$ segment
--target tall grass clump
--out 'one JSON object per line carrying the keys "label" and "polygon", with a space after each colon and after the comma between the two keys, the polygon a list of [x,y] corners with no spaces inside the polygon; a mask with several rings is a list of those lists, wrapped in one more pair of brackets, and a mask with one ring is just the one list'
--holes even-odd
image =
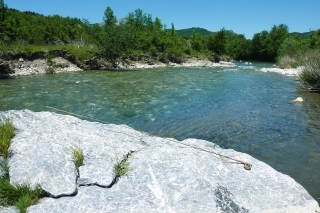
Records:
{"label": "tall grass clump", "polygon": [[310,85],[314,85],[320,83],[320,49],[315,49],[317,50],[312,50],[305,54],[304,58],[303,59],[303,63],[304,69],[300,72],[299,76],[299,80],[300,80],[305,83]]}
{"label": "tall grass clump", "polygon": [[24,184],[12,185],[8,179],[2,178],[0,180],[0,205],[3,206],[13,206],[17,207],[20,211],[21,213],[25,213],[27,208],[32,205],[36,204],[39,200],[42,194],[42,190],[40,186],[36,186],[33,190],[28,184]]}
{"label": "tall grass clump", "polygon": [[15,133],[13,125],[9,120],[5,120],[4,122],[0,121],[0,156],[3,156],[6,160],[9,156],[9,148],[11,143],[11,139],[15,136]]}
{"label": "tall grass clump", "polygon": [[287,55],[284,56],[279,58],[277,64],[280,68],[296,68],[298,67],[300,62],[299,61],[298,57],[291,56]]}

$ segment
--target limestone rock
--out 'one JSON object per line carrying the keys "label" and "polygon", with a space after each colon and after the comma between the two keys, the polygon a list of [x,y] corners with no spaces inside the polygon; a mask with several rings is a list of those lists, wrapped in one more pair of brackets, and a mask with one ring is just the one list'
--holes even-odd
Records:
{"label": "limestone rock", "polygon": [[0,212],[3,213],[19,213],[19,210],[13,207],[1,207],[0,205]]}
{"label": "limestone rock", "polygon": [[[278,172],[266,164],[246,154],[229,149],[223,149],[211,142],[194,139],[179,141],[173,139],[156,137],[136,131],[129,127],[121,125],[105,124],[85,121],[74,117],[47,112],[33,112],[26,110],[0,112],[0,118],[10,118],[18,132],[11,146],[12,155],[9,160],[11,181],[17,183],[27,182],[33,185],[39,183],[41,187],[52,195],[61,198],[57,199],[50,197],[41,199],[39,203],[28,208],[28,213],[61,212],[138,212],[241,212],[266,212],[275,213],[294,212],[315,213],[319,208],[318,204],[308,193],[304,188],[288,176]],[[128,173],[120,178],[114,185],[111,184],[115,177],[113,168],[115,161],[132,151],[129,161],[130,168]],[[79,168],[80,176],[77,180],[76,171],[67,148],[76,144],[82,148],[85,156],[84,164]],[[232,158],[240,159],[253,165],[251,170],[245,170],[242,164],[229,159]]]}
{"label": "limestone rock", "polygon": [[303,101],[304,100],[300,97],[297,98],[293,100],[292,99],[292,103],[302,103]]}

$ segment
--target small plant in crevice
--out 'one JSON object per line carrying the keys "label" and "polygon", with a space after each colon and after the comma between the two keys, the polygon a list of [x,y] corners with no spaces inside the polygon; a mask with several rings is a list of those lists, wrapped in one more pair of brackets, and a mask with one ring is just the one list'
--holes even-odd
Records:
{"label": "small plant in crevice", "polygon": [[11,143],[11,139],[15,136],[15,133],[13,125],[9,120],[4,120],[6,121],[0,121],[0,156],[4,157],[6,160],[9,156],[9,148]]}
{"label": "small plant in crevice", "polygon": [[73,146],[71,147],[70,148],[70,153],[75,166],[77,170],[77,171],[79,177],[79,168],[82,164],[83,165],[84,156],[83,151],[80,146]]}
{"label": "small plant in crevice", "polygon": [[118,159],[115,165],[114,164],[114,169],[116,176],[116,178],[118,178],[125,175],[126,174],[130,171],[129,160],[130,155],[131,157],[131,153],[129,153],[121,160]]}

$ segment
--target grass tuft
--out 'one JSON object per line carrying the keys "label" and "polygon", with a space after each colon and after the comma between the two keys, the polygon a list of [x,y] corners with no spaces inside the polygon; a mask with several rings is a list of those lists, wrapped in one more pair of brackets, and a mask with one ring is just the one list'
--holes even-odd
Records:
{"label": "grass tuft", "polygon": [[5,120],[4,122],[0,122],[0,155],[4,157],[6,160],[9,156],[9,148],[11,143],[11,139],[15,136],[15,133],[13,125],[9,120]]}
{"label": "grass tuft", "polygon": [[129,161],[130,153],[128,153],[125,157],[125,158],[120,161],[121,160],[117,160],[116,164],[114,166],[114,170],[116,174],[116,176],[120,177],[123,176],[128,173],[130,169],[129,165]]}
{"label": "grass tuft", "polygon": [[81,165],[83,165],[84,156],[83,154],[83,150],[79,147],[81,146],[72,146],[70,149],[71,154],[72,158],[73,161],[77,169],[78,170]]}
{"label": "grass tuft", "polygon": [[3,160],[3,162],[0,158],[0,170],[2,174],[1,174],[0,178],[4,179],[9,180],[10,176],[9,178],[9,167],[7,163],[7,161]]}
{"label": "grass tuft", "polygon": [[24,184],[12,185],[9,180],[5,179],[0,179],[0,205],[3,206],[16,206],[22,213],[26,212],[26,209],[30,206],[36,204],[39,200],[42,194],[42,190],[39,185],[34,188],[36,189],[32,189],[29,184]]}

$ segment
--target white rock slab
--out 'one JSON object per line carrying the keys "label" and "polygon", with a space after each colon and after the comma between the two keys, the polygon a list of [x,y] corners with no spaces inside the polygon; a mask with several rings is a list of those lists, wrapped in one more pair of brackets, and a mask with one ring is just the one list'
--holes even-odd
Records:
{"label": "white rock slab", "polygon": [[[60,212],[167,212],[268,212],[276,213],[295,212],[314,213],[319,210],[318,204],[301,185],[288,176],[278,172],[266,164],[246,154],[227,149],[222,149],[213,143],[201,140],[191,139],[180,142],[173,139],[154,137],[125,126],[99,123],[85,121],[69,116],[46,112],[37,113],[26,110],[1,112],[0,117],[6,117],[12,120],[17,132],[11,147],[12,155],[9,162],[11,181],[15,183],[28,182],[33,185],[39,183],[43,189],[53,195],[62,197],[58,199],[52,198],[44,198],[37,204],[27,209],[29,213]],[[68,146],[77,145],[83,148],[85,156],[84,165],[80,167],[80,177],[78,181],[81,185],[77,191],[76,184],[76,173],[68,152]],[[126,176],[120,178],[117,183],[110,188],[104,186],[109,186],[115,175],[113,169],[114,163],[125,154],[134,151],[129,159],[130,171]],[[253,165],[251,170],[245,170],[242,164],[237,163],[221,155],[243,160]],[[71,196],[62,195],[77,193]]]}

